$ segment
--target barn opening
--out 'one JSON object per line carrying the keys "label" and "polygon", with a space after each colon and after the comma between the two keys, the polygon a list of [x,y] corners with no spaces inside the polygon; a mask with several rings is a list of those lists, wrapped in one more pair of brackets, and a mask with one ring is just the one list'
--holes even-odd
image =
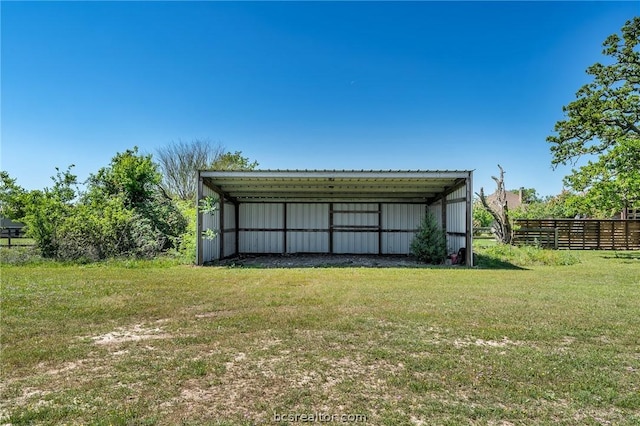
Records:
{"label": "barn opening", "polygon": [[[449,253],[465,248],[466,264],[472,266],[472,171],[416,171],[294,170],[214,171],[202,170],[198,172],[198,200],[208,197],[217,197],[217,210],[209,213],[198,212],[197,264],[202,264],[244,254],[292,254],[301,253],[336,254],[409,254],[411,241],[427,211],[432,212],[446,232]],[[217,235],[213,239],[202,237],[207,228]]]}

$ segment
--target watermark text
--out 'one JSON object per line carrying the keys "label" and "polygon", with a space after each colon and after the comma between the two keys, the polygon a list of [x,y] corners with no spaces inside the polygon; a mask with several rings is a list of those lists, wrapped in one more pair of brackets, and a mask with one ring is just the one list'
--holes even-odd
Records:
{"label": "watermark text", "polygon": [[317,413],[274,413],[272,420],[277,423],[282,422],[288,422],[293,423],[297,422],[304,423],[367,423],[367,416],[363,414],[339,414]]}

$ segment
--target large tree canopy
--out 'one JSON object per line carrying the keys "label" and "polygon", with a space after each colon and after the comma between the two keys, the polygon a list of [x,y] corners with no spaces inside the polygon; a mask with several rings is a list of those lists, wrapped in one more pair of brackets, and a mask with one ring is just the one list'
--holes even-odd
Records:
{"label": "large tree canopy", "polygon": [[576,191],[585,192],[594,203],[611,211],[619,210],[628,205],[640,202],[638,160],[640,156],[640,45],[640,17],[635,17],[622,27],[622,35],[614,34],[605,39],[603,53],[611,58],[608,64],[595,63],[585,71],[593,77],[593,81],[580,88],[576,94],[577,99],[562,108],[566,118],[557,122],[554,129],[556,134],[548,137],[547,141],[551,143],[552,161],[553,167],[562,164],[575,164],[580,157],[594,155],[598,158],[577,169],[572,170],[572,174],[565,178],[565,184]]}

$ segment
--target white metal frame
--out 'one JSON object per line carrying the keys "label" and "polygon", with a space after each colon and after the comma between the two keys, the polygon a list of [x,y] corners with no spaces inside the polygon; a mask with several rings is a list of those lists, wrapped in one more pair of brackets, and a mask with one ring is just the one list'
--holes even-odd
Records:
{"label": "white metal frame", "polygon": [[[424,205],[437,217],[440,223],[447,231],[448,240],[456,243],[452,246],[466,247],[466,264],[472,265],[472,171],[377,171],[319,170],[307,171],[260,170],[256,171],[198,171],[198,200],[208,195],[216,195],[221,201],[215,217],[198,212],[197,264],[242,253],[238,236],[242,231],[240,224],[240,206],[248,204],[276,204],[284,207],[275,209],[284,217],[277,219],[282,229],[251,229],[256,232],[281,232],[284,246],[280,248],[280,252],[287,252],[287,232],[298,232],[302,230],[287,230],[287,206],[296,203],[329,204],[329,229],[316,231],[327,231],[331,242],[336,232],[377,233],[378,253],[382,253],[382,234],[393,230],[382,229],[382,213],[384,206],[397,204]],[[378,206],[369,210],[369,214],[378,213],[377,222],[366,221],[376,224],[346,226],[333,223],[333,203],[348,203],[343,205],[367,204]],[[219,233],[213,247],[203,241],[202,231],[207,228],[215,228]],[[333,245],[330,241],[328,252],[334,253]]]}

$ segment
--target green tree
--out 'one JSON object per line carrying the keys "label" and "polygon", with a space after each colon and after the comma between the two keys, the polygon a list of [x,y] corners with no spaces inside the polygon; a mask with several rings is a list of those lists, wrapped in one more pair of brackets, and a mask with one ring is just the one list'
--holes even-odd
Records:
{"label": "green tree", "polygon": [[514,189],[507,191],[519,195],[522,191],[522,202],[526,204],[534,203],[543,201],[535,188],[520,188],[518,189]]}
{"label": "green tree", "polygon": [[545,201],[548,212],[548,217],[555,218],[573,218],[579,215],[581,216],[585,216],[589,215],[587,210],[584,196],[564,189],[560,194],[548,197]]}
{"label": "green tree", "polygon": [[476,199],[473,204],[473,211],[472,215],[473,219],[473,228],[483,228],[490,227],[494,220],[494,219],[490,212],[484,207],[479,199]]}
{"label": "green tree", "polygon": [[439,226],[435,217],[432,213],[427,212],[414,238],[411,243],[410,248],[411,253],[421,261],[426,263],[439,264],[444,260],[447,254],[446,237],[445,231]]}
{"label": "green tree", "polygon": [[640,17],[635,17],[624,24],[621,35],[615,34],[608,37],[603,44],[603,54],[611,58],[608,64],[596,63],[587,69],[587,74],[593,77],[593,81],[580,88],[576,94],[576,100],[563,107],[566,118],[557,122],[554,129],[556,134],[548,137],[546,141],[551,142],[552,166],[575,164],[581,156],[598,157],[577,169],[573,169],[571,174],[565,178],[565,184],[576,191],[585,193],[586,202],[590,204],[592,210],[600,208],[602,214],[610,213],[640,202],[640,175],[638,168],[640,153],[640,54],[638,47],[640,40]]}
{"label": "green tree", "polygon": [[75,205],[70,214],[61,220],[57,233],[58,238],[57,249],[55,257],[62,259],[80,259],[88,261],[127,255],[136,255],[136,241],[129,237],[131,230],[135,225],[134,212],[126,208],[123,200],[118,197],[108,197],[88,203],[79,203]]}
{"label": "green tree", "polygon": [[251,162],[248,158],[243,156],[241,151],[236,151],[234,152],[225,152],[213,161],[208,168],[214,170],[253,170],[257,168],[258,162],[255,161]]}
{"label": "green tree", "polygon": [[579,215],[583,215],[594,216],[585,202],[585,197],[567,190],[563,190],[560,194],[539,199],[530,203],[521,205],[510,211],[512,219],[536,219],[559,218],[573,218]]}
{"label": "green tree", "polygon": [[[151,155],[139,154],[136,146],[134,149],[119,153],[114,156],[109,166],[103,168],[89,178],[88,189],[83,199],[84,204],[96,206],[93,210],[98,210],[109,204],[114,212],[112,218],[118,221],[118,227],[122,230],[119,236],[121,240],[120,254],[130,254],[140,257],[152,257],[163,251],[178,245],[180,236],[184,233],[187,227],[187,221],[174,202],[160,191],[160,185],[162,178],[159,165],[153,162]],[[130,222],[125,227],[126,219]],[[106,251],[99,249],[99,254]],[[121,207],[116,204],[121,203]]]}
{"label": "green tree", "polygon": [[34,239],[42,255],[46,257],[56,257],[60,244],[60,230],[66,220],[73,215],[74,203],[77,197],[77,176],[71,173],[72,166],[62,173],[57,167],[57,175],[51,179],[55,182],[52,188],[48,188],[26,192],[21,197],[24,208],[21,217],[16,218],[25,223],[28,236]]}
{"label": "green tree", "polygon": [[4,171],[0,171],[0,216],[6,218],[14,220],[18,220],[24,216],[25,212],[25,197],[26,191],[18,185],[15,178],[11,178],[8,172]]}
{"label": "green tree", "polygon": [[134,147],[122,153],[117,153],[113,158],[110,165],[99,170],[95,175],[91,175],[88,181],[90,190],[94,195],[99,194],[104,197],[121,196],[128,207],[138,206],[150,201],[157,195],[158,186],[162,180],[162,176],[159,170],[159,166],[153,162],[151,155],[143,155],[138,153],[138,148]]}
{"label": "green tree", "polygon": [[[115,155],[109,165],[88,178],[86,192],[80,193],[77,188],[77,178],[68,170],[64,172],[58,171],[52,188],[27,192],[21,195],[24,211],[21,218],[27,226],[27,233],[34,239],[43,256],[52,258],[76,260],[80,259],[95,260],[118,256],[152,257],[179,245],[181,236],[187,228],[187,221],[173,202],[158,190],[161,176],[150,155],[143,155],[135,148]],[[5,180],[7,188],[17,185],[7,175]],[[7,189],[6,194],[20,191]]]}

